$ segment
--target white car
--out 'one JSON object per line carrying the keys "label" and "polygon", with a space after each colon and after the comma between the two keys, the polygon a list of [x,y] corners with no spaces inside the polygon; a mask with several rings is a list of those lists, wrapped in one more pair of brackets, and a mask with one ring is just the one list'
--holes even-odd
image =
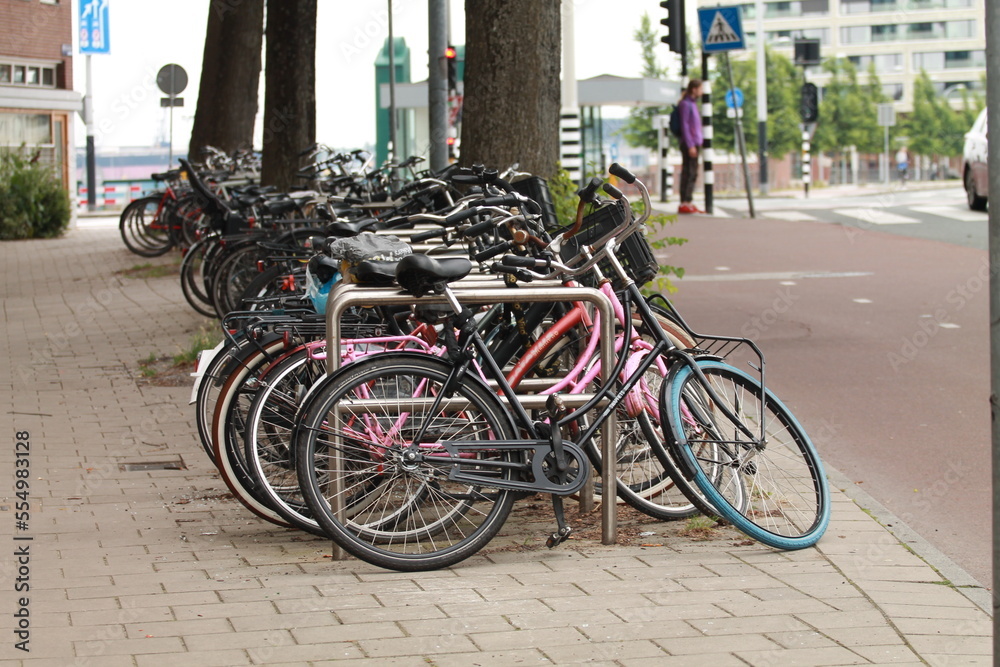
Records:
{"label": "white car", "polygon": [[987,141],[987,109],[983,108],[970,130],[964,135],[965,139],[963,155],[963,180],[969,207],[974,210],[985,211],[987,207],[989,186],[988,188]]}

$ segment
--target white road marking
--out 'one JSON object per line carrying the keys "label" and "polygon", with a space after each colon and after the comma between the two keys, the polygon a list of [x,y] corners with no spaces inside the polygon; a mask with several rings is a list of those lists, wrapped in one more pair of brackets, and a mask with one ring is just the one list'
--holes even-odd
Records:
{"label": "white road marking", "polygon": [[958,324],[947,322],[939,322],[939,327],[947,329],[955,329],[962,328]]}
{"label": "white road marking", "polygon": [[816,217],[798,210],[777,210],[773,211],[765,211],[761,212],[762,217],[790,221],[819,221]]}
{"label": "white road marking", "polygon": [[877,207],[862,207],[858,208],[849,208],[833,209],[834,213],[876,225],[897,224],[908,224],[919,223],[919,220],[892,213],[884,209]]}
{"label": "white road marking", "polygon": [[967,222],[985,222],[989,219],[987,213],[983,212],[972,211],[963,205],[950,205],[946,206],[936,205],[924,205],[920,206],[910,206],[909,209],[918,212],[927,213],[949,219]]}
{"label": "white road marking", "polygon": [[863,304],[869,304],[873,303],[873,301],[869,299],[865,298],[856,298],[852,300],[852,301],[856,303]]}

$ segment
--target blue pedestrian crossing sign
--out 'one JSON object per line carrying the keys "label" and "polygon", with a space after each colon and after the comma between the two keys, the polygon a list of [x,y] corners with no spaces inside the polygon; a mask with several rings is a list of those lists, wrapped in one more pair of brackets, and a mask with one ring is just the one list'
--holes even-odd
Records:
{"label": "blue pedestrian crossing sign", "polygon": [[702,39],[703,51],[708,52],[715,52],[745,49],[745,35],[742,27],[741,6],[730,6],[728,7],[698,8],[698,16]]}

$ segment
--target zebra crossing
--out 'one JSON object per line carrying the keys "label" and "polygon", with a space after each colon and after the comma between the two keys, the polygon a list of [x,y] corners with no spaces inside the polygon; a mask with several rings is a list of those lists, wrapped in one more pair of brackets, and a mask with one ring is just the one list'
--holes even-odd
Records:
{"label": "zebra crossing", "polygon": [[[756,205],[757,217],[795,222],[846,222],[867,226],[914,225],[930,222],[953,221],[963,223],[987,222],[987,213],[970,210],[964,202],[942,204],[917,203],[888,207],[876,205],[862,206],[819,207],[815,205],[799,208],[767,208],[766,202]],[[747,217],[745,204],[730,207],[724,201],[720,207],[717,203],[713,212],[714,217]]]}

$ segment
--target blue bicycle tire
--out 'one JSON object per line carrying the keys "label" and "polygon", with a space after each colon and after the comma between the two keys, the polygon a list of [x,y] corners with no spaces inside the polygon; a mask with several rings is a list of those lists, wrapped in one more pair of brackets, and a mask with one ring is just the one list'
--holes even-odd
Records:
{"label": "blue bicycle tire", "polygon": [[[711,401],[691,366],[678,370],[663,389],[675,450],[693,476],[693,481],[722,517],[750,537],[766,545],[785,550],[808,548],[818,542],[828,526],[830,515],[829,489],[820,457],[805,431],[788,409],[768,390],[764,399],[768,438],[763,447],[756,446],[718,409],[704,409]],[[759,431],[761,385],[757,380],[739,369],[717,361],[701,360],[696,363],[718,395],[753,434]],[[730,503],[724,490],[714,485],[705,469],[714,466],[730,467],[749,495],[741,511]],[[695,445],[714,442],[712,457],[698,457],[693,450]]]}

